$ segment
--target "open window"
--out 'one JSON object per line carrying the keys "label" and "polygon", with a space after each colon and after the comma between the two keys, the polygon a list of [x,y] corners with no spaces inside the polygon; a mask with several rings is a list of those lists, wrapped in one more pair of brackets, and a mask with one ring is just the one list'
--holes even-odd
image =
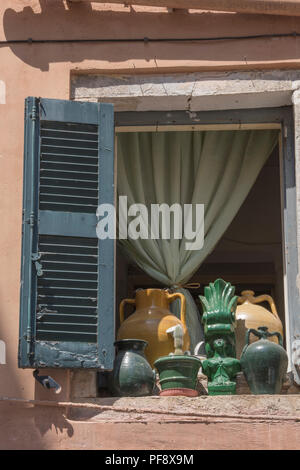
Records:
{"label": "open window", "polygon": [[[273,129],[278,133],[275,144],[265,161],[245,199],[231,222],[211,252],[189,280],[190,283],[200,284],[197,289],[189,289],[201,312],[201,308],[197,295],[202,294],[204,286],[220,277],[234,284],[238,296],[244,290],[253,290],[257,294],[268,294],[274,298],[284,330],[284,343],[290,358],[292,357],[291,345],[297,336],[297,314],[299,301],[297,292],[296,281],[298,265],[297,260],[296,231],[296,197],[293,140],[294,132],[291,108],[274,109],[209,112],[194,112],[192,118],[182,111],[166,112],[120,112],[116,114],[116,132],[124,133],[133,132],[180,132],[188,130],[216,131],[252,129],[268,130]],[[164,283],[150,276],[129,257],[125,256],[121,250],[117,249],[117,295],[116,312],[121,299],[125,297],[133,298],[136,288],[165,287]],[[296,370],[293,377],[297,378]],[[292,360],[290,366],[293,371]]]}
{"label": "open window", "polygon": [[[134,257],[125,258],[118,247],[115,261],[115,241],[110,238],[99,240],[96,234],[97,219],[96,210],[99,204],[114,204],[116,172],[114,165],[114,141],[116,140],[119,161],[122,142],[120,135],[135,133],[215,133],[215,140],[229,132],[244,133],[246,139],[261,139],[261,145],[267,144],[263,162],[256,172],[233,217],[188,280],[201,285],[189,291],[196,302],[205,285],[220,277],[236,286],[238,295],[245,289],[274,296],[282,322],[286,328],[286,346],[290,351],[290,337],[293,326],[293,313],[297,304],[295,297],[295,282],[297,270],[297,250],[295,246],[295,232],[286,229],[295,218],[295,194],[286,190],[293,187],[293,152],[281,135],[283,127],[291,143],[292,121],[288,110],[269,110],[262,115],[257,110],[229,113],[195,113],[194,121],[183,112],[153,113],[118,113],[116,119],[116,139],[112,104],[90,103],[28,98],[26,102],[25,124],[23,237],[19,361],[19,367],[43,367],[86,368],[108,370],[113,367],[115,331],[118,327],[118,310],[121,299],[132,296],[137,288],[166,287],[163,281],[152,276],[135,263]],[[116,271],[116,297],[114,291],[114,275]],[[285,254],[288,246],[290,250],[289,260]],[[151,178],[144,186],[154,184]],[[223,181],[220,172],[219,185]],[[264,139],[268,132],[271,138]],[[187,157],[185,164],[190,165]]]}

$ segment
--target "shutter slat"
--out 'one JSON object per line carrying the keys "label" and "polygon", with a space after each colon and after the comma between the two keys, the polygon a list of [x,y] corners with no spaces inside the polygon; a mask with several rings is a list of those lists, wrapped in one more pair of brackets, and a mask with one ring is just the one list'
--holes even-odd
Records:
{"label": "shutter slat", "polygon": [[43,302],[41,302],[37,304],[39,308],[37,311],[37,318],[42,315],[44,311],[48,312],[49,311],[56,314],[85,315],[93,315],[97,314],[97,307],[84,307],[77,305],[70,305],[72,306],[56,304],[51,304],[51,308],[47,308]]}
{"label": "shutter slat", "polygon": [[75,312],[71,314],[61,313],[43,313],[41,316],[42,320],[49,323],[52,321],[56,323],[83,323],[96,324],[97,322],[97,315],[88,315],[90,314],[84,315],[80,314],[80,313]]}
{"label": "shutter slat", "polygon": [[38,321],[37,323],[38,327],[38,331],[47,330],[47,329],[51,330],[55,330],[56,329],[62,331],[62,330],[67,331],[76,331],[77,333],[84,332],[90,332],[96,334],[97,325],[93,324],[84,323],[64,322],[56,322]]}
{"label": "shutter slat", "polygon": [[81,156],[82,158],[87,157],[97,157],[97,153],[98,153],[97,149],[93,150],[93,149],[69,147],[65,147],[55,146],[54,145],[50,146],[43,145],[42,148],[42,155],[47,153],[52,154],[64,156],[64,155],[69,156]]}
{"label": "shutter slat", "polygon": [[82,155],[65,154],[61,154],[54,152],[46,153],[48,152],[43,152],[41,156],[42,161],[44,161],[45,158],[62,158],[66,160],[67,161],[73,158],[82,160],[83,163],[87,162],[90,160],[91,162],[98,161],[98,158],[94,155],[88,155],[90,156]]}
{"label": "shutter slat", "polygon": [[40,194],[46,195],[44,194],[54,194],[55,196],[60,195],[64,195],[74,196],[79,198],[81,197],[85,197],[96,198],[97,196],[97,190],[91,189],[92,188],[87,188],[85,189],[81,188],[80,192],[80,196],[78,193],[78,187],[73,188],[61,186],[57,187],[58,186],[43,185],[43,188],[41,188],[41,191],[46,191]]}
{"label": "shutter slat", "polygon": [[98,279],[97,273],[78,271],[64,271],[44,270],[43,268],[43,275],[44,279],[48,279],[55,278],[61,279],[63,275],[65,280],[74,280],[74,276],[76,275],[76,280],[80,280],[82,282],[85,280],[89,281],[93,281]]}
{"label": "shutter slat", "polygon": [[[96,343],[97,341],[96,335],[92,333],[82,332],[78,333],[74,332],[58,331],[41,330],[39,333],[40,340],[45,341],[50,341],[54,342],[59,341],[80,342],[83,338],[85,343]],[[53,363],[57,366],[58,365],[57,361]],[[72,363],[67,366],[72,367]]]}
{"label": "shutter slat", "polygon": [[41,286],[49,287],[49,285],[53,286],[54,287],[79,288],[81,286],[82,288],[91,289],[97,289],[97,281],[88,280],[84,279],[80,279],[80,281],[76,276],[76,280],[73,279],[69,280],[66,279],[46,277],[43,274],[43,276],[39,281]]}
{"label": "shutter slat", "polygon": [[[41,176],[45,178],[52,178],[59,177],[59,179],[70,179],[74,181],[78,179],[80,181],[85,181],[85,180],[97,182],[98,180],[97,174],[94,172],[72,171],[68,169],[44,169],[42,166],[41,171]],[[77,177],[80,175],[80,178]]]}
{"label": "shutter slat", "polygon": [[51,161],[47,160],[43,160],[42,163],[42,167],[44,168],[51,169],[53,168],[58,169],[62,168],[63,169],[78,171],[95,172],[95,168],[98,168],[98,165],[93,163],[84,163],[84,165],[81,159],[79,163],[71,161],[65,161],[61,159],[59,160]]}
{"label": "shutter slat", "polygon": [[40,184],[46,186],[50,185],[51,186],[67,188],[81,190],[81,188],[85,190],[93,190],[98,189],[98,184],[95,182],[89,181],[88,184],[85,180],[81,181],[80,179],[74,179],[73,181],[69,181],[65,179],[61,178],[45,177],[41,176],[40,180]]}
{"label": "shutter slat", "polygon": [[[44,135],[43,130],[42,132],[42,145],[46,145],[60,147],[78,147],[78,145],[79,139],[73,138],[75,139],[67,138],[61,138],[45,136]],[[80,139],[81,148],[95,148],[97,151],[98,145],[98,141],[96,137],[95,140],[86,140]]]}

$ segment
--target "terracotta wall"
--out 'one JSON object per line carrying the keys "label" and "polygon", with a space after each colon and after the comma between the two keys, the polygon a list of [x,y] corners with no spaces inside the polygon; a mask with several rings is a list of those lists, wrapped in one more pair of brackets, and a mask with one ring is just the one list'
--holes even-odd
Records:
{"label": "terracotta wall", "polygon": [[[17,355],[19,312],[19,287],[21,232],[24,97],[31,95],[52,98],[69,99],[70,74],[74,71],[106,73],[110,74],[125,71],[129,73],[154,73],[187,71],[280,68],[297,68],[299,64],[300,38],[284,38],[206,42],[196,43],[125,43],[103,44],[96,43],[42,44],[0,44],[0,79],[3,83],[0,92],[0,211],[1,219],[0,244],[0,336],[7,344],[7,365],[0,365],[0,396],[23,397],[34,398],[35,387],[31,371],[17,370]],[[0,41],[32,38],[37,39],[135,38],[152,37],[207,37],[272,33],[300,32],[300,22],[299,18],[196,12],[178,12],[170,13],[165,9],[141,8],[83,3],[69,5],[61,0],[2,0],[0,4]],[[63,371],[53,375],[63,380],[66,375]]]}

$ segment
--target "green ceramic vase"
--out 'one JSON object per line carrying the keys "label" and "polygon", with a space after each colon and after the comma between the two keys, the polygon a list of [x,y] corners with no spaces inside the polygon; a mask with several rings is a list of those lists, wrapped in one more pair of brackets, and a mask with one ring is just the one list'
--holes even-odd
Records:
{"label": "green ceramic vase", "polygon": [[169,355],[157,359],[154,364],[159,373],[159,378],[162,391],[169,389],[190,389],[195,390],[197,383],[197,375],[202,362],[197,357],[185,355]]}
{"label": "green ceramic vase", "polygon": [[[248,329],[246,336],[246,344],[243,350],[240,361],[242,370],[243,371],[252,394],[280,394],[283,381],[287,372],[288,358],[286,351],[282,346],[282,337],[279,332],[269,333],[267,327],[259,327],[258,330],[252,329]],[[251,333],[261,339],[249,345],[249,341]],[[278,336],[279,345],[267,339],[272,336]]]}
{"label": "green ceramic vase", "polygon": [[114,396],[120,396],[135,397],[151,395],[155,384],[155,373],[151,368],[145,357],[144,352],[148,342],[137,339],[125,339],[114,342],[114,344],[117,348],[117,354],[114,363],[114,367],[110,379],[110,388]]}

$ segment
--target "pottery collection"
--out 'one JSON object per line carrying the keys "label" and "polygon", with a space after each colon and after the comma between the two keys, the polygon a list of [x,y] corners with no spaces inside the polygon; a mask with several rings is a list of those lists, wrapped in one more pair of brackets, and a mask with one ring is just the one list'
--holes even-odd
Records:
{"label": "pottery collection", "polygon": [[[236,374],[242,369],[252,394],[277,394],[281,392],[282,384],[286,375],[288,359],[282,344],[283,328],[272,297],[265,295],[255,297],[253,291],[243,291],[240,297],[234,295],[234,287],[220,278],[204,289],[204,294],[200,299],[204,310],[202,320],[204,324],[205,344],[198,343],[193,355],[189,351],[190,341],[186,323],[185,298],[183,294],[170,292],[165,289],[137,289],[135,299],[124,299],[120,305],[120,326],[115,344],[117,351],[113,370],[110,377],[110,388],[114,396],[145,396],[153,394],[156,384],[156,377],[159,377],[160,396],[180,396],[197,397],[197,381],[200,368],[208,378],[208,395],[227,395],[236,393]],[[169,306],[172,301],[180,298],[181,305],[180,320],[170,312]],[[236,354],[238,342],[245,341],[242,336],[247,339],[240,358]],[[135,311],[125,319],[125,307],[127,303],[135,306]],[[237,320],[242,320],[246,334],[235,332]],[[199,355],[200,348],[205,345],[206,354]],[[267,301],[270,311],[260,304]]]}

